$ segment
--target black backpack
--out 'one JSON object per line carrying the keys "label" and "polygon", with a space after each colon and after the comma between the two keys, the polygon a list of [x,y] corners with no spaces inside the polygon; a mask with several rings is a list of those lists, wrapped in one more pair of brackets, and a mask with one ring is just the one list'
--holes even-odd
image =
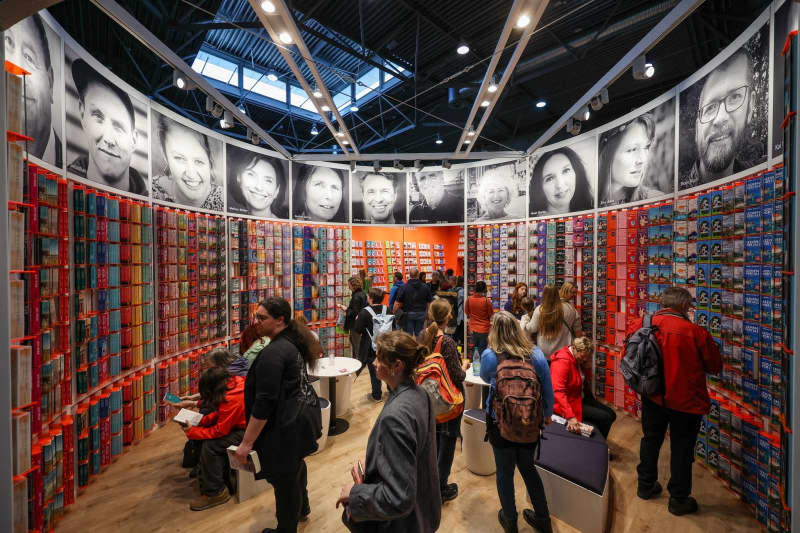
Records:
{"label": "black backpack", "polygon": [[664,394],[663,356],[661,348],[655,336],[658,327],[652,324],[652,315],[646,314],[643,318],[642,327],[637,330],[626,339],[624,356],[620,362],[620,370],[625,380],[626,384],[644,397]]}

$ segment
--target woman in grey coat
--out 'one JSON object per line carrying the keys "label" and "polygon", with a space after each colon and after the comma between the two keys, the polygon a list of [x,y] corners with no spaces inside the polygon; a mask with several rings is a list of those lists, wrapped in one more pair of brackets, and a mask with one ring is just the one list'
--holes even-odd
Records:
{"label": "woman in grey coat", "polygon": [[437,465],[436,435],[434,414],[427,393],[416,385],[413,379],[413,372],[429,352],[427,348],[419,345],[410,335],[400,330],[378,336],[375,365],[377,376],[388,385],[391,392],[369,436],[363,482],[356,484],[349,483],[343,487],[337,504],[342,503],[345,507],[343,518],[345,525],[354,532],[379,532],[428,533],[438,530],[441,516],[441,499]]}

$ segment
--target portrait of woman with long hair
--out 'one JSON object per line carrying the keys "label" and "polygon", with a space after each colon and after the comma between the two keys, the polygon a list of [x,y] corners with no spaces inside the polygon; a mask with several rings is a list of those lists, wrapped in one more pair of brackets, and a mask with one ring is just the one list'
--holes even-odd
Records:
{"label": "portrait of woman with long hair", "polygon": [[286,200],[288,162],[230,144],[226,144],[228,211],[232,213],[248,214],[265,218],[288,218],[288,206]]}
{"label": "portrait of woman with long hair", "polygon": [[534,166],[529,185],[529,194],[530,216],[557,215],[593,209],[594,201],[591,184],[589,180],[584,162],[574,149],[568,147],[563,147],[542,154]]}
{"label": "portrait of woman with long hair", "polygon": [[293,219],[320,222],[348,222],[348,200],[347,195],[348,185],[345,171],[323,166],[300,165],[294,184],[293,201]]}

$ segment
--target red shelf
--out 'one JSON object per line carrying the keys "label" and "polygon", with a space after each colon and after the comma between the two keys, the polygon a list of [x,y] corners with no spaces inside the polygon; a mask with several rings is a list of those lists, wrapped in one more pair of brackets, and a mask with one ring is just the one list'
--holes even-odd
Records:
{"label": "red shelf", "polygon": [[31,73],[24,69],[8,60],[5,60],[5,70],[10,73],[17,75],[28,75]]}
{"label": "red shelf", "polygon": [[33,138],[7,129],[7,139],[9,142],[28,141],[33,141]]}
{"label": "red shelf", "polygon": [[32,208],[34,204],[20,202],[12,201],[9,200],[8,203],[9,207],[23,207]]}

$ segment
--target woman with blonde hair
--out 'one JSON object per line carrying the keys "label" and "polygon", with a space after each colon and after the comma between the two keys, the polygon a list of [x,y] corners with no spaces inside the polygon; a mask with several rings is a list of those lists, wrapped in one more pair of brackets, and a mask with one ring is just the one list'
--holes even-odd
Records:
{"label": "woman with blonde hair", "polygon": [[575,298],[578,291],[576,286],[571,282],[568,281],[564,282],[559,290],[559,295],[562,302],[576,310],[578,317],[577,325],[572,332],[574,337],[579,337],[583,336],[582,323],[581,325],[580,315],[577,311],[575,304]]}
{"label": "woman with blonde hair", "polygon": [[551,371],[555,403],[554,412],[567,420],[567,429],[576,433],[580,433],[580,423],[584,421],[597,428],[605,439],[608,435],[611,426],[616,419],[616,414],[613,409],[597,401],[591,393],[591,378],[581,369],[586,363],[590,363],[594,350],[594,344],[591,339],[582,336],[574,339],[572,344],[556,351],[551,358]]}
{"label": "woman with blonde hair", "polygon": [[506,533],[517,531],[517,514],[514,487],[514,471],[518,468],[525,483],[534,510],[527,509],[523,510],[523,517],[537,532],[550,533],[552,529],[545,491],[540,477],[534,465],[534,451],[538,443],[524,444],[508,441],[500,435],[492,405],[492,398],[497,394],[496,379],[498,365],[507,359],[529,361],[539,380],[541,387],[541,402],[545,425],[549,424],[553,409],[553,390],[547,361],[540,349],[531,343],[523,332],[517,319],[507,311],[500,311],[493,316],[488,342],[489,348],[482,353],[480,377],[490,385],[489,397],[486,402],[487,435],[493,450],[496,464],[496,482],[501,509],[498,513],[498,520]]}
{"label": "woman with blonde hair", "polygon": [[[421,344],[433,352],[440,353],[444,358],[449,376],[454,386],[464,394],[463,382],[466,376],[466,371],[470,364],[467,359],[462,365],[455,341],[444,332],[452,313],[451,304],[446,300],[440,297],[431,303],[428,310],[428,317],[432,324],[423,332]],[[452,500],[458,496],[458,487],[456,483],[447,484],[454,457],[456,443],[460,434],[460,429],[462,414],[447,422],[436,424],[437,448],[437,459],[442,503]]]}
{"label": "woman with blonde hair", "polygon": [[535,308],[532,318],[526,325],[526,331],[536,336],[537,343],[548,360],[555,351],[570,344],[575,335],[576,328],[580,328],[580,317],[574,307],[565,304],[561,301],[558,289],[552,285],[546,285],[542,293],[541,304]]}
{"label": "woman with blonde hair", "polygon": [[515,287],[513,292],[509,296],[504,308],[505,311],[509,312],[519,320],[522,316],[524,312],[521,305],[521,302],[523,298],[527,297],[528,291],[528,287],[526,283],[520,282]]}

